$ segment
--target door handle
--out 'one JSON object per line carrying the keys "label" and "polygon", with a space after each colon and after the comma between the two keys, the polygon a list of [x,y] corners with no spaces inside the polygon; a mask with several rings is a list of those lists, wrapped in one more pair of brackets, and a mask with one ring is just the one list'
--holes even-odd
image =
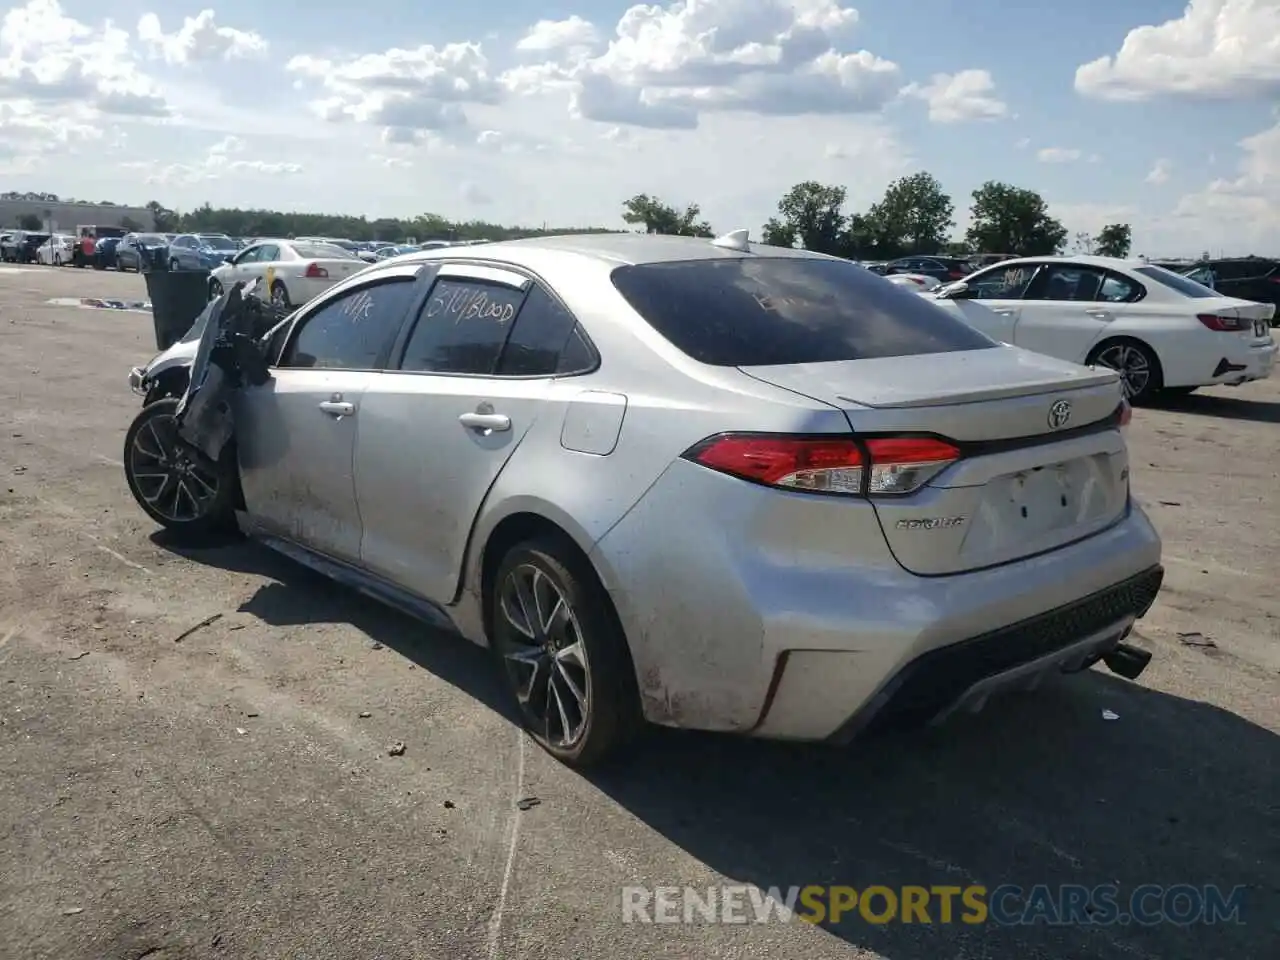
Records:
{"label": "door handle", "polygon": [[994,309],[993,312],[998,315],[1003,316],[1011,316],[1016,313],[1016,309]]}
{"label": "door handle", "polygon": [[1110,319],[1112,315],[1110,311],[1099,309],[1089,309],[1085,311],[1087,315],[1099,319]]}
{"label": "door handle", "polygon": [[355,411],[355,405],[350,402],[331,400],[329,401],[323,401],[318,404],[320,410],[336,418],[353,415]]}
{"label": "door handle", "polygon": [[463,426],[481,433],[504,432],[511,429],[511,419],[504,415],[492,413],[464,413],[457,418]]}

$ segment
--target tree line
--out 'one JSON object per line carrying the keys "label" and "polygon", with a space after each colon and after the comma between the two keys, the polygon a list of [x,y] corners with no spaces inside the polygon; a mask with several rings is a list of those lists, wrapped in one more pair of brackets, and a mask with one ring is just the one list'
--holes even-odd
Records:
{"label": "tree line", "polygon": [[[986,252],[1024,256],[1050,255],[1068,250],[1068,230],[1050,214],[1043,198],[1034,191],[990,180],[972,192],[971,222],[963,236],[953,237],[955,204],[936,178],[925,171],[898,178],[889,185],[881,199],[862,212],[846,211],[847,188],[808,180],[791,187],[777,203],[777,213],[763,225],[759,238],[768,245],[793,246],[857,260],[885,260],[917,254],[963,255]],[[521,227],[479,220],[453,221],[432,212],[404,219],[214,207],[207,203],[182,213],[153,200],[146,205],[154,224],[122,223],[128,229],[178,233],[219,233],[240,237],[326,236],[368,241],[495,240],[554,234],[608,233],[609,227]],[[649,194],[638,194],[623,203],[622,221],[651,233],[711,237],[715,232],[696,203],[679,209]],[[1104,226],[1096,236],[1079,232],[1070,243],[1073,252],[1128,257],[1132,238],[1130,224],[1116,223]],[[21,224],[24,229],[40,230],[39,217],[27,216],[33,225]],[[38,194],[42,200],[59,202],[55,194]]]}
{"label": "tree line", "polygon": [[[953,238],[955,205],[936,178],[925,171],[898,178],[888,186],[882,199],[863,212],[846,212],[847,188],[808,180],[795,185],[778,201],[777,214],[763,225],[760,238],[766,244],[806,249],[856,260],[888,260],[911,255],[997,253],[1024,256],[1042,256],[1063,253],[1068,247],[1068,230],[1051,214],[1038,192],[990,180],[972,192],[971,223],[962,237]],[[648,194],[639,194],[623,203],[623,220],[653,233],[712,236],[714,232],[695,203],[680,210]],[[1129,223],[1106,224],[1097,235],[1076,234],[1074,252],[1127,258],[1133,237]]]}

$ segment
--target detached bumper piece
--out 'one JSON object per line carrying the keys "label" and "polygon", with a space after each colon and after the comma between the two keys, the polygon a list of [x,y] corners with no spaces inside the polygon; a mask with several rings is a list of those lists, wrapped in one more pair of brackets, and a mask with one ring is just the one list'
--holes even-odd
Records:
{"label": "detached bumper piece", "polygon": [[925,725],[965,709],[977,709],[997,690],[1031,686],[1048,672],[1076,672],[1101,660],[1121,675],[1134,679],[1150,659],[1144,652],[1122,643],[1136,620],[1144,616],[1154,602],[1162,584],[1164,568],[1157,566],[1118,584],[1067,605],[1001,629],[925,653],[904,667],[889,683],[830,738],[835,744],[847,743],[859,734],[887,729]]}

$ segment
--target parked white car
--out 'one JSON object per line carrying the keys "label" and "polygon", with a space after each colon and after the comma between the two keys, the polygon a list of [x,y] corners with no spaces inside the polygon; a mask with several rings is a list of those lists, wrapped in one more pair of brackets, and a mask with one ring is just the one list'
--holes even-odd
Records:
{"label": "parked white car", "polygon": [[285,308],[306,303],[339,281],[365,268],[366,263],[342,248],[331,244],[299,240],[260,240],[227,258],[227,262],[211,271],[209,285],[211,299],[221,295],[224,290],[238,281],[269,280],[267,285],[273,302]]}
{"label": "parked white car", "polygon": [[56,234],[36,249],[36,263],[45,265],[60,266],[71,262],[74,243],[73,238],[68,235]]}
{"label": "parked white car", "polygon": [[997,340],[1065,360],[1115,369],[1121,376],[1131,402],[1145,402],[1158,393],[1188,393],[1204,385],[1237,385],[1271,376],[1278,350],[1269,328],[1276,306],[1226,297],[1186,277],[1142,261],[1082,256],[1023,258],[1001,262],[941,288],[932,298],[937,304]]}

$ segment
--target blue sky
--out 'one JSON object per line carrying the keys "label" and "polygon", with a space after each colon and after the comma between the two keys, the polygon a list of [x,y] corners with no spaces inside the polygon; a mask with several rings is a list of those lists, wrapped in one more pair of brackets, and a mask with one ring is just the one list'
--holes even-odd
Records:
{"label": "blue sky", "polygon": [[697,0],[656,6],[643,16],[627,2],[491,0],[486,4],[388,0],[365,6],[310,0],[169,2],[30,0],[8,5],[0,40],[0,170],[7,189],[38,189],[97,199],[334,210],[379,216],[429,212],[507,222],[618,225],[621,200],[644,191],[674,203],[698,202],[717,228],[759,227],[786,188],[803,178],[845,184],[854,210],[875,201],[892,177],[923,168],[936,175],[955,199],[962,229],[971,190],[991,178],[1038,190],[1073,233],[1118,220],[1134,224],[1136,252],[1164,255],[1280,248],[1280,0],[1085,0],[1021,10],[987,0],[956,4],[935,0]]}

